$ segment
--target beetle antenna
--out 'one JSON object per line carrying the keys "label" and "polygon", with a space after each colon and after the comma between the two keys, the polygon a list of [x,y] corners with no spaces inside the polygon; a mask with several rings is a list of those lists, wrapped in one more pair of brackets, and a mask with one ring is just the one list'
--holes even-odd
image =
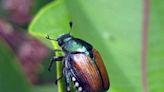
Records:
{"label": "beetle antenna", "polygon": [[72,28],[72,22],[69,22],[70,28],[70,30],[68,34],[71,34]]}
{"label": "beetle antenna", "polygon": [[49,40],[58,41],[55,39],[49,38],[51,37],[47,34],[45,38]]}

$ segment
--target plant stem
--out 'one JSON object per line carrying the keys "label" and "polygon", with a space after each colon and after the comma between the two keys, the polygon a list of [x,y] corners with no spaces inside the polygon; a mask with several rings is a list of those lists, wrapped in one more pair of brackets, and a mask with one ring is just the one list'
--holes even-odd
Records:
{"label": "plant stem", "polygon": [[[62,75],[62,62],[56,62],[56,68],[57,78],[61,77]],[[58,92],[65,92],[64,80],[62,79],[58,81],[57,84],[58,88]],[[56,49],[60,48],[57,43],[53,41],[52,43],[54,47],[54,49]],[[57,53],[59,52],[55,53],[57,57],[62,55],[62,53]]]}

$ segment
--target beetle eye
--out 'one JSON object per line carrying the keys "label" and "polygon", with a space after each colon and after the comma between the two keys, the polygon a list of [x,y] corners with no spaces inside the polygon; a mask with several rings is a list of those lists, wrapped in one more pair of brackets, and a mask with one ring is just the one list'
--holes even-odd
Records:
{"label": "beetle eye", "polygon": [[62,40],[58,40],[59,47],[60,46],[64,45],[63,44],[63,41]]}

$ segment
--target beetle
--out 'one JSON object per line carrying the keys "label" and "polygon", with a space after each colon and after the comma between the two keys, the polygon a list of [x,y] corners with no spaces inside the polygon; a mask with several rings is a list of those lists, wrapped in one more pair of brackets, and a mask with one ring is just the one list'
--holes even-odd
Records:
{"label": "beetle", "polygon": [[[66,86],[66,90],[67,92],[71,92],[71,89],[72,83],[78,92],[106,92],[109,88],[110,84],[108,74],[102,59],[99,53],[92,45],[85,41],[78,38],[74,37],[68,33],[67,33],[59,36],[56,41],[57,41],[62,50],[53,50],[56,51],[60,51],[64,52],[64,56],[57,57],[55,56],[51,59],[48,70],[50,71],[52,66],[53,62],[60,61],[64,62],[63,63],[63,67],[62,69],[63,73],[61,77],[56,80],[56,82],[62,78],[64,77]],[[50,40],[54,40],[55,39],[51,39],[48,35],[46,38]],[[71,28],[72,27],[72,23],[70,23]]]}

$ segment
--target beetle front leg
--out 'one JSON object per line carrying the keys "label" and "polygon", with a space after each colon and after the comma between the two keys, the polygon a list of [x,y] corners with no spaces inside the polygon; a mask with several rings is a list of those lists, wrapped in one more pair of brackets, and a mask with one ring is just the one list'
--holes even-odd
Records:
{"label": "beetle front leg", "polygon": [[62,79],[63,78],[63,74],[65,74],[65,66],[63,64],[62,69],[62,75],[58,78],[55,80],[55,84],[57,85],[58,81]]}
{"label": "beetle front leg", "polygon": [[51,71],[52,66],[54,62],[58,61],[62,61],[64,57],[62,56],[60,57],[55,57],[51,59],[49,64],[48,71]]}

